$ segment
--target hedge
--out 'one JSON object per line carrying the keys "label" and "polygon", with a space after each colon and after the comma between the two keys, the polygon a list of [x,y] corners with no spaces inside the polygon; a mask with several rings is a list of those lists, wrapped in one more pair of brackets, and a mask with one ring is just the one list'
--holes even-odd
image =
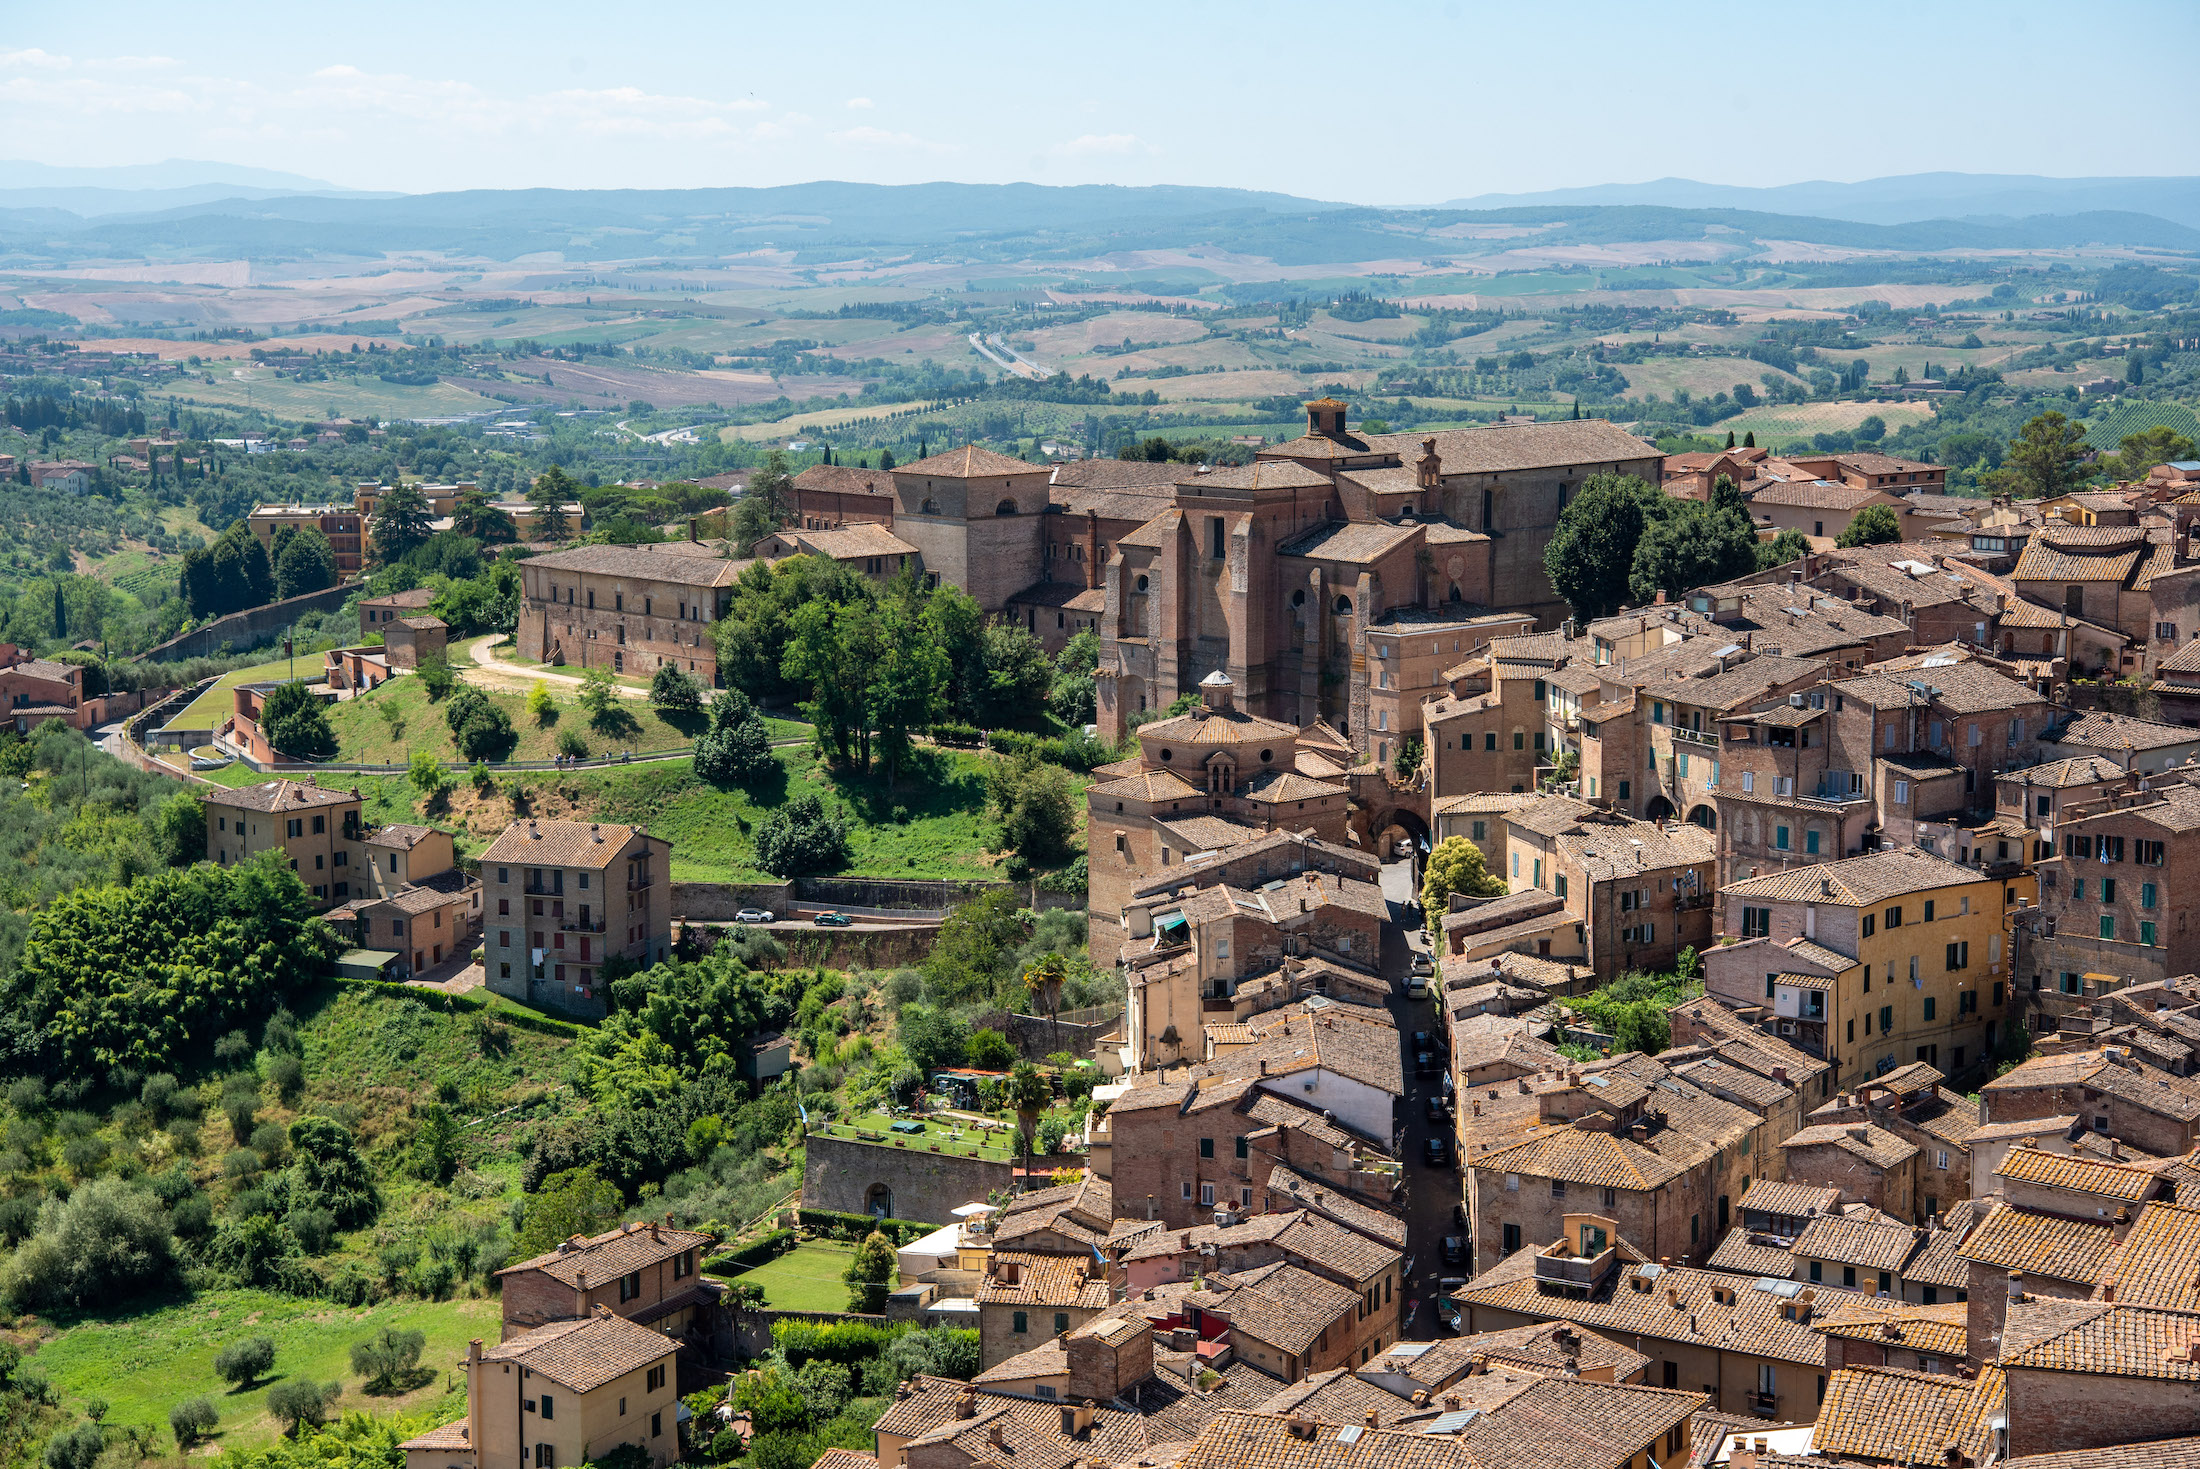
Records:
{"label": "hedge", "polygon": [[722,1272],[733,1269],[745,1270],[762,1264],[793,1248],[797,1237],[795,1229],[780,1229],[769,1232],[755,1240],[739,1246],[708,1262],[705,1267]]}
{"label": "hedge", "polygon": [[852,1366],[882,1354],[889,1342],[911,1329],[905,1322],[883,1328],[861,1323],[822,1323],[800,1320],[783,1320],[772,1323],[773,1345],[783,1353],[790,1367],[799,1370],[808,1360],[820,1359]]}
{"label": "hedge", "polygon": [[984,732],[972,725],[955,723],[944,723],[931,726],[931,738],[940,745],[975,748],[984,741]]}
{"label": "hedge", "polygon": [[875,1218],[867,1215],[804,1208],[798,1211],[799,1225],[830,1238],[858,1243],[874,1231],[883,1233],[897,1246],[905,1245],[936,1231],[939,1226],[913,1221]]}

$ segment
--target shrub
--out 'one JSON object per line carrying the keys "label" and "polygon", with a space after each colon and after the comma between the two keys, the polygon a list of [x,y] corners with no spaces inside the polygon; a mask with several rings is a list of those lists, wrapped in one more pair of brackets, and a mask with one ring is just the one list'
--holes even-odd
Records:
{"label": "shrub", "polygon": [[650,702],[655,708],[679,711],[694,711],[702,707],[701,689],[697,681],[672,664],[668,662],[660,664],[653,676],[650,691]]}
{"label": "shrub", "polygon": [[207,1436],[219,1421],[219,1414],[209,1398],[201,1395],[177,1404],[170,1409],[168,1419],[179,1449],[187,1450]]}
{"label": "shrub", "polygon": [[834,870],[846,864],[849,855],[848,828],[845,817],[827,810],[815,793],[804,793],[768,815],[755,831],[754,846],[758,865],[780,877]]}
{"label": "shrub", "polygon": [[540,725],[548,724],[555,716],[556,704],[546,684],[537,681],[527,696],[525,707],[528,714]]}
{"label": "shrub", "polygon": [[17,1311],[73,1306],[87,1308],[127,1299],[167,1283],[173,1266],[174,1245],[171,1221],[157,1196],[143,1184],[109,1176],[91,1180],[42,1215],[38,1232],[21,1246],[0,1270],[0,1295]]}
{"label": "shrub", "polygon": [[431,702],[439,702],[452,692],[456,680],[446,660],[431,658],[420,662],[416,671]]}
{"label": "shrub", "polygon": [[386,1326],[374,1336],[351,1347],[350,1358],[354,1372],[365,1378],[364,1389],[371,1394],[384,1394],[399,1391],[415,1370],[425,1345],[425,1334],[419,1330],[400,1331]]}
{"label": "shrub", "polygon": [[268,1078],[275,1086],[280,1096],[287,1102],[294,1100],[303,1087],[305,1077],[303,1065],[299,1057],[292,1055],[281,1055],[273,1058],[268,1065]]}
{"label": "shrub", "polygon": [[279,1383],[269,1390],[267,1397],[268,1410],[282,1425],[285,1432],[294,1437],[303,1426],[318,1426],[323,1422],[327,1411],[342,1395],[339,1383],[316,1384],[302,1379],[290,1379]]}
{"label": "shrub", "polygon": [[727,1251],[713,1262],[713,1269],[724,1271],[752,1268],[775,1258],[794,1247],[797,1238],[796,1231],[789,1229],[782,1229],[769,1232],[755,1240]]}
{"label": "shrub", "polygon": [[989,1028],[980,1028],[973,1033],[966,1047],[966,1058],[969,1065],[979,1069],[1005,1071],[1015,1063],[1017,1054],[1013,1044],[999,1031]]}
{"label": "shrub", "polygon": [[86,1421],[55,1434],[46,1444],[42,1457],[44,1469],[93,1469],[105,1445],[104,1433],[97,1421]]}
{"label": "shrub", "polygon": [[938,744],[963,748],[974,748],[984,741],[984,733],[972,725],[956,723],[945,723],[932,726],[930,732],[931,738]]}
{"label": "shrub", "polygon": [[796,1320],[779,1320],[772,1325],[773,1346],[784,1356],[789,1366],[797,1371],[808,1362],[820,1359],[845,1365],[856,1364],[884,1350],[906,1327],[883,1327],[857,1322],[824,1323]]}
{"label": "shrub", "polygon": [[578,730],[570,728],[562,728],[557,736],[556,747],[559,754],[571,759],[585,759],[589,757],[590,751],[585,739]]}
{"label": "shrub", "polygon": [[[843,1283],[849,1287],[849,1309],[853,1312],[876,1314],[884,1310],[886,1296],[896,1278],[897,1262],[894,1246],[885,1234],[874,1231],[860,1243],[843,1275]],[[818,1416],[829,1417],[837,1413],[842,1403],[836,1403]]]}
{"label": "shrub", "polygon": [[214,1367],[217,1376],[230,1383],[235,1390],[242,1390],[269,1373],[276,1359],[276,1346],[268,1336],[255,1336],[237,1340],[225,1345],[215,1358]]}

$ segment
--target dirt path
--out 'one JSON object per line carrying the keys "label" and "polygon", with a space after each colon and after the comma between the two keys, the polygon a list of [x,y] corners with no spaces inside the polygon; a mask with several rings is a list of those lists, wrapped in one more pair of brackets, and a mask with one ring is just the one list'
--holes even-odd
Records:
{"label": "dirt path", "polygon": [[[460,665],[454,670],[460,679],[485,689],[526,692],[534,683],[543,683],[570,694],[577,694],[584,681],[578,676],[546,669],[540,669],[505,662],[494,657],[491,650],[504,635],[490,634],[461,645],[472,666]],[[647,690],[622,684],[615,685],[622,697],[646,702]]]}

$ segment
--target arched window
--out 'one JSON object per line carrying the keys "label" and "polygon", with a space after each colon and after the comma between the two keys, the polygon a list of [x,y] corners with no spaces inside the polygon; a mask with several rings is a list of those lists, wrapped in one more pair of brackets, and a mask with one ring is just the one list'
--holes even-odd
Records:
{"label": "arched window", "polygon": [[940,513],[939,508],[935,500],[927,497],[920,506],[920,513],[927,515],[936,515]]}
{"label": "arched window", "polygon": [[1349,597],[1340,595],[1336,600],[1334,606],[1334,612],[1339,615],[1349,615],[1353,610],[1353,605]]}
{"label": "arched window", "polygon": [[1138,592],[1145,592],[1148,588],[1148,577],[1142,574],[1136,578],[1134,589]]}
{"label": "arched window", "polygon": [[1291,602],[1292,607],[1302,607],[1306,600],[1306,593],[1302,588],[1293,592]]}
{"label": "arched window", "polygon": [[1012,516],[1018,513],[1016,504],[1012,498],[1005,498],[998,503],[995,512],[997,516]]}

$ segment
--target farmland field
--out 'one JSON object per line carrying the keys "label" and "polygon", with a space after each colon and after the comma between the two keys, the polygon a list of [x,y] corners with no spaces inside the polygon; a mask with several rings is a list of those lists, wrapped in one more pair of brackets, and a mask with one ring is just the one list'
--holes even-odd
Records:
{"label": "farmland field", "polygon": [[1715,428],[1741,435],[1753,432],[1764,447],[1820,433],[1852,431],[1868,417],[1879,416],[1891,431],[1903,425],[1930,419],[1934,411],[1928,404],[1837,402],[1763,406],[1717,424]]}
{"label": "farmland field", "polygon": [[443,383],[412,385],[388,383],[377,377],[351,376],[304,382],[278,377],[268,369],[215,367],[213,383],[188,376],[148,389],[148,397],[174,398],[180,401],[235,408],[249,407],[292,420],[319,421],[342,416],[384,418],[442,417],[494,410],[502,406],[489,398]]}

